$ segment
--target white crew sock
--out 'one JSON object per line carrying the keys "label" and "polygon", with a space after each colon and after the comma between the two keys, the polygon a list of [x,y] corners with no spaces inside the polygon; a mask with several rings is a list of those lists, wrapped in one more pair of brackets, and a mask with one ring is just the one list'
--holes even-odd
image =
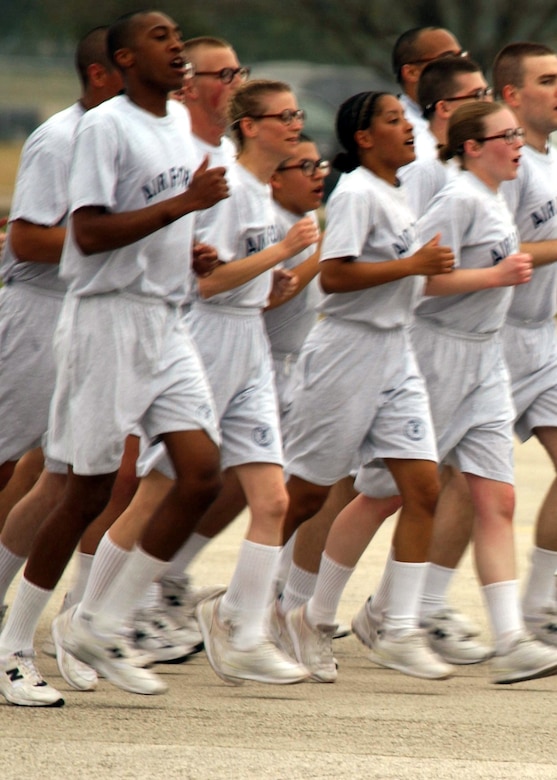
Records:
{"label": "white crew sock", "polygon": [[16,555],[9,550],[5,545],[0,542],[0,607],[5,601],[7,592],[15,577],[25,562],[26,558]]}
{"label": "white crew sock", "polygon": [[183,578],[186,571],[196,557],[207,544],[213,539],[194,532],[170,561],[170,565],[165,576],[172,578]]}
{"label": "white crew sock", "polygon": [[96,613],[93,621],[101,633],[117,633],[122,630],[134,609],[152,582],[161,578],[168,566],[168,562],[156,558],[148,554],[140,547],[135,547],[128,557],[125,565],[109,589],[104,599],[101,611]]}
{"label": "white crew sock", "polygon": [[318,577],[316,573],[310,572],[299,567],[293,562],[292,562],[282,596],[279,603],[281,611],[285,614],[290,611],[308,602],[314,592]]}
{"label": "white crew sock", "polygon": [[288,577],[293,558],[294,547],[296,536],[296,531],[288,540],[281,550],[275,580],[275,592],[278,596],[283,593]]}
{"label": "white crew sock", "polygon": [[540,548],[534,546],[531,556],[531,562],[528,579],[523,597],[522,608],[525,617],[535,617],[548,607],[555,608],[555,572],[557,568],[557,552]]}
{"label": "white crew sock", "polygon": [[394,550],[391,546],[387,559],[383,573],[379,584],[375,592],[372,597],[371,604],[371,612],[377,620],[382,621],[388,605],[390,594],[390,588],[391,584],[394,559]]}
{"label": "white crew sock", "polygon": [[420,605],[420,613],[421,617],[426,617],[447,608],[446,594],[457,569],[455,569],[438,565],[430,562],[427,567],[425,582]]}
{"label": "white crew sock", "polygon": [[275,572],[281,548],[252,542],[248,540],[243,540],[237,564],[229,586],[222,599],[220,607],[220,615],[222,619],[229,620],[235,624],[234,643],[239,650],[247,650],[254,647],[267,637],[267,628],[266,624],[267,612],[272,597]]}
{"label": "white crew sock", "polygon": [[383,625],[386,631],[398,634],[406,633],[417,628],[419,621],[419,609],[427,568],[427,563],[401,562],[394,560],[391,563],[391,573],[390,592],[387,609],[385,615]]}
{"label": "white crew sock", "polygon": [[325,553],[322,554],[319,573],[314,594],[307,604],[306,616],[309,623],[313,626],[323,625],[328,626],[334,626],[339,603],[346,585],[355,567],[347,567],[336,562]]}
{"label": "white crew sock", "polygon": [[71,588],[66,595],[64,602],[64,607],[68,608],[80,602],[84,595],[93,563],[94,555],[78,552],[75,557],[77,563],[75,578]]}
{"label": "white crew sock", "polygon": [[158,607],[160,607],[162,598],[161,586],[159,582],[152,582],[138,603],[134,606],[134,610],[149,610]]}
{"label": "white crew sock", "polygon": [[52,594],[52,590],[46,590],[37,586],[23,578],[18,587],[12,607],[9,611],[6,624],[0,636],[0,655],[8,655],[15,652],[33,649],[35,631],[43,610]]}
{"label": "white crew sock", "polygon": [[112,541],[108,532],[102,537],[95,554],[85,591],[77,609],[78,616],[96,614],[101,608],[107,593],[110,589],[114,581],[124,566],[131,552],[117,545]]}
{"label": "white crew sock", "polygon": [[524,633],[524,627],[519,602],[519,585],[517,580],[510,580],[486,585],[481,588],[486,602],[495,643],[495,650],[498,655],[505,654],[510,648],[516,639]]}

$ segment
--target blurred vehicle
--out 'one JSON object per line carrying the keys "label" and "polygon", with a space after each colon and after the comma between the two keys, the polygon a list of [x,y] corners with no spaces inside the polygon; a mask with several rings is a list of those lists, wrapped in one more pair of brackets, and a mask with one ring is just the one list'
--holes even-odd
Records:
{"label": "blurred vehicle", "polygon": [[[341,148],[338,143],[335,132],[335,118],[338,107],[347,98],[359,92],[372,90],[397,92],[396,84],[370,69],[358,66],[342,66],[293,61],[270,61],[251,65],[251,78],[267,78],[283,81],[290,85],[297,97],[299,106],[306,111],[305,131],[317,144],[323,157],[332,161]],[[338,178],[338,172],[334,171],[327,177],[325,198],[329,195]]]}

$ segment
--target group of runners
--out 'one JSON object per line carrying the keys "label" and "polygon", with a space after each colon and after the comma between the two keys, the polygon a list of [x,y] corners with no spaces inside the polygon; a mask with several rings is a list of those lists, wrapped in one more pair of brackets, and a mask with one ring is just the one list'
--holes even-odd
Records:
{"label": "group of runners", "polygon": [[[0,691],[10,704],[60,707],[64,696],[43,680],[35,662],[34,636],[41,614],[77,547],[74,584],[66,594],[46,650],[55,653],[63,679],[75,690],[94,690],[100,675],[129,693],[158,694],[167,688],[152,664],[182,661],[203,648],[214,671],[226,682],[334,682],[338,673],[332,646],[341,594],[359,558],[385,519],[398,512],[391,549],[379,586],[351,622],[375,664],[431,680],[448,678],[454,665],[490,661],[494,683],[512,683],[557,673],[557,623],[554,588],[557,552],[556,482],[551,485],[537,520],[531,567],[522,600],[514,560],[513,434],[537,437],[557,465],[557,351],[554,328],[557,246],[556,167],[548,136],[557,128],[557,54],[544,44],[509,43],[493,63],[493,86],[449,31],[432,27],[409,30],[395,42],[392,66],[403,93],[365,92],[351,96],[337,109],[336,134],[343,151],[332,162],[342,175],[327,203],[324,232],[316,219],[331,164],[303,132],[304,111],[288,83],[251,79],[229,42],[210,36],[185,40],[174,20],[157,11],[132,13],[87,34],[77,46],[76,64],[82,85],[82,99],[37,128],[23,148],[2,262],[0,385]],[[192,561],[247,505],[250,520],[228,585],[193,588],[187,573]],[[493,648],[480,644],[477,629],[446,600],[449,584],[470,540],[493,634]],[[5,594],[24,563],[25,569],[8,610]]]}

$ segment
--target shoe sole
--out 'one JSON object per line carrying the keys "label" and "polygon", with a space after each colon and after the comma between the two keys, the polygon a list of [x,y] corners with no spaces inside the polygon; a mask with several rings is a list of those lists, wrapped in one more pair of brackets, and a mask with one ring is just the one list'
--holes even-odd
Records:
{"label": "shoe sole", "polygon": [[500,685],[510,684],[548,677],[557,674],[557,663],[556,663],[549,666],[527,674],[518,674],[512,678],[508,677],[505,679],[496,679],[492,680],[493,683]]}
{"label": "shoe sole", "polygon": [[375,652],[369,654],[369,660],[381,667],[397,671],[406,675],[421,679],[438,680],[444,680],[449,679],[452,675],[451,671],[441,674],[428,674],[424,672],[422,673],[413,668],[409,667],[389,661],[383,658]]}
{"label": "shoe sole", "polygon": [[62,698],[60,698],[54,702],[48,703],[37,701],[31,701],[27,702],[17,701],[13,699],[6,693],[2,692],[5,698],[8,703],[14,706],[39,707],[48,708],[59,708],[65,705],[65,700]]}

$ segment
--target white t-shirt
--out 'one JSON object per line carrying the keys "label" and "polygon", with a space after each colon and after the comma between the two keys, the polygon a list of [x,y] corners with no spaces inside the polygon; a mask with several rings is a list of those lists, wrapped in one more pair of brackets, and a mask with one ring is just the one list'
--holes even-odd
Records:
{"label": "white t-shirt", "polygon": [[[333,258],[350,257],[358,261],[368,263],[391,261],[414,254],[419,247],[415,216],[407,202],[404,187],[391,185],[365,168],[360,167],[341,176],[327,203],[327,225],[321,253],[321,263]],[[382,329],[389,329],[407,325],[410,320],[419,290],[423,284],[422,277],[410,276],[405,278],[359,291],[327,294],[319,308],[325,314]]]}
{"label": "white t-shirt", "polygon": [[[517,225],[521,241],[526,242],[534,242],[557,239],[557,154],[552,147],[545,153],[541,153],[529,146],[524,146],[517,179],[502,184],[502,191],[506,198]],[[535,268],[530,282],[516,287],[508,315],[511,320],[528,324],[545,322],[556,314],[557,306],[557,262]]]}
{"label": "white t-shirt", "polygon": [[460,169],[456,162],[451,160],[447,163],[442,163],[438,158],[430,160],[418,160],[400,169],[399,174],[401,180],[406,188],[408,200],[418,218],[422,216],[433,197],[456,175]]}
{"label": "white t-shirt", "polygon": [[[81,103],[76,103],[51,117],[32,133],[23,147],[10,214],[10,222],[22,219],[37,225],[52,227],[64,226],[67,220],[68,208],[68,181],[75,131],[84,113]],[[30,283],[42,289],[63,294],[66,288],[58,273],[58,264],[35,262],[18,262],[12,247],[8,230],[8,235],[2,265],[2,278],[7,283],[13,281]]]}
{"label": "white t-shirt", "polygon": [[[497,264],[507,256],[519,250],[518,233],[514,221],[501,192],[495,193],[470,172],[462,171],[436,195],[418,224],[424,243],[428,241],[437,233],[441,234],[440,244],[450,246],[455,256],[455,266],[463,268],[487,268]],[[429,319],[441,326],[461,333],[486,334],[496,332],[502,326],[513,295],[513,287],[499,287],[449,296],[435,296],[424,299],[417,308],[416,315]]]}
{"label": "white t-shirt", "polygon": [[[70,177],[70,195],[71,213],[85,206],[102,206],[115,213],[135,211],[170,198],[185,191],[200,161],[192,140],[188,113],[170,103],[167,116],[158,117],[140,108],[122,94],[87,112],[77,131],[74,156]],[[169,225],[134,243],[121,248],[88,256],[83,255],[74,240],[70,225],[61,261],[61,275],[67,281],[70,292],[78,296],[87,296],[117,291],[163,299],[177,304],[183,300],[191,271],[191,249],[193,237],[193,214],[188,214]]]}
{"label": "white t-shirt", "polygon": [[[318,282],[315,277],[302,291],[287,302],[264,313],[265,323],[271,344],[272,352],[276,354],[298,354],[305,339],[317,317],[316,308],[321,296],[318,286]],[[290,229],[301,217],[285,209],[274,200],[274,207],[276,215],[277,235],[277,240],[282,240]],[[293,270],[312,255],[316,249],[316,245],[311,245],[283,263],[282,267]],[[317,224],[317,216],[313,211],[311,215]]]}
{"label": "white t-shirt", "polygon": [[[270,185],[263,183],[243,166],[235,161],[229,168],[228,178],[230,196],[208,210],[199,213],[196,222],[196,240],[213,246],[217,249],[219,259],[226,263],[241,259],[256,253],[277,242],[276,220]],[[234,307],[263,309],[267,303],[272,283],[272,270],[267,270],[248,282],[225,292],[213,296],[205,301],[206,304],[223,305]]]}

